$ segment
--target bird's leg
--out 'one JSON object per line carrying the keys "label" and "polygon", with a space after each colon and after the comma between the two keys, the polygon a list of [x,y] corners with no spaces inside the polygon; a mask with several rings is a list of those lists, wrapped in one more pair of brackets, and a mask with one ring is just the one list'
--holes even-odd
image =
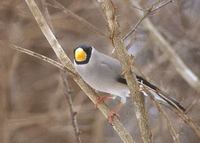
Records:
{"label": "bird's leg", "polygon": [[112,124],[114,117],[118,117],[119,118],[120,117],[118,113],[121,108],[123,105],[123,103],[121,102],[118,104],[109,112],[108,117],[108,121],[111,125]]}
{"label": "bird's leg", "polygon": [[105,95],[101,95],[97,97],[97,100],[95,105],[96,109],[98,105],[104,103],[106,100],[114,98],[111,96]]}

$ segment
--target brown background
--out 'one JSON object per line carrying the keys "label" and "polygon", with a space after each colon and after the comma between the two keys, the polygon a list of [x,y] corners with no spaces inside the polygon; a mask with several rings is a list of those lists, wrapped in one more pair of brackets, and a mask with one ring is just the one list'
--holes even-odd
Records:
{"label": "brown background", "polygon": [[[24,0],[1,0],[0,3],[0,110],[0,143],[74,143],[75,139],[68,106],[63,91],[64,91],[60,71],[51,65],[27,55],[19,53],[10,48],[9,44],[15,44],[24,48],[32,50],[56,60],[56,56],[36,23]],[[110,55],[113,47],[108,37],[109,33],[103,12],[95,0],[58,0],[66,8],[95,26],[99,31],[107,36],[103,36],[97,32],[87,24],[77,19],[69,13],[65,13],[60,9],[55,7],[53,0],[37,0],[38,5],[53,28],[54,33],[68,55],[72,58],[73,48],[81,44],[86,44],[93,45],[100,51]],[[173,65],[170,63],[166,54],[160,51],[158,42],[152,39],[147,29],[140,26],[135,34],[131,36],[126,40],[126,44],[134,54],[136,58],[137,64],[146,76],[155,84],[179,101],[186,107],[193,105],[188,114],[196,123],[200,123],[200,105],[199,100],[200,94],[190,87],[176,71]],[[191,70],[200,78],[200,15],[200,0],[181,0],[170,4],[155,13],[149,17],[155,26],[172,46],[174,50]],[[81,138],[83,143],[99,143],[122,142],[101,114],[73,81],[69,79],[71,85],[73,90],[73,101],[75,109],[78,114],[78,121],[81,132]],[[149,116],[153,137],[154,143],[166,143],[173,142],[167,127],[166,121],[159,113],[149,98],[146,98],[146,105]],[[125,1],[119,0],[115,0],[120,28],[124,35],[139,19],[135,14],[136,9]],[[199,139],[189,127],[175,114],[168,109],[164,107],[171,121],[180,137],[182,143],[200,143]],[[131,133],[137,142],[141,142],[139,131],[135,117],[133,106],[130,99],[120,113],[120,118],[124,125]],[[157,0],[141,0],[141,4],[145,8],[149,7]],[[49,15],[45,12],[48,7]]]}

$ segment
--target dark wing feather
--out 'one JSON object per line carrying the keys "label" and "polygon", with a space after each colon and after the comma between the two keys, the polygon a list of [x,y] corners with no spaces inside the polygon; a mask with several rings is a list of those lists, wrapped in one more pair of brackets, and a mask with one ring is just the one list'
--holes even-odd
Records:
{"label": "dark wing feather", "polygon": [[142,83],[147,86],[154,90],[159,90],[159,88],[158,88],[154,85],[147,81],[147,80],[140,76],[136,75],[136,77],[139,83]]}
{"label": "dark wing feather", "polygon": [[[137,81],[141,84],[148,88],[150,90],[151,90],[167,103],[173,107],[177,109],[181,109],[184,113],[185,109],[182,105],[181,105],[174,99],[170,97],[165,95],[161,90],[154,85],[147,81],[147,80],[140,76],[136,75]],[[119,77],[118,76],[117,81],[123,84],[127,84],[126,79],[122,78],[124,77]]]}
{"label": "dark wing feather", "polygon": [[117,81],[123,84],[126,84],[127,86],[127,82],[126,79],[122,78],[124,77],[119,77],[118,76]]}
{"label": "dark wing feather", "polygon": [[[154,90],[159,90],[156,86],[152,84],[142,77],[137,75],[136,74],[136,78],[139,83],[142,83],[147,86]],[[121,76],[117,78],[117,81],[123,84],[127,84],[127,82],[125,78]]]}

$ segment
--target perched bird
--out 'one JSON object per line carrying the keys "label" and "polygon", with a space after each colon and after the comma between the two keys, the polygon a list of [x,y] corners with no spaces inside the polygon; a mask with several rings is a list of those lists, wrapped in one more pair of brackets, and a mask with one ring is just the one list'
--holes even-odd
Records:
{"label": "perched bird", "polygon": [[[109,121],[111,122],[113,117],[117,112],[120,108],[122,104],[126,103],[126,98],[129,97],[130,92],[126,81],[122,75],[122,68],[119,61],[116,59],[106,55],[96,50],[94,47],[85,45],[81,45],[74,49],[74,62],[75,68],[80,75],[87,84],[88,84],[93,88],[98,91],[106,93],[108,93],[112,96],[105,96],[99,97],[99,101],[96,101],[100,103],[106,99],[111,97],[115,98],[117,96],[121,98],[120,103],[118,106],[116,106],[108,116],[109,117]],[[165,95],[165,93],[142,77],[136,74],[136,77],[139,84],[141,88],[146,89],[140,91],[145,95],[153,95],[155,99],[164,104],[169,105],[179,110],[180,110],[184,111],[185,109],[176,101],[172,98]]]}

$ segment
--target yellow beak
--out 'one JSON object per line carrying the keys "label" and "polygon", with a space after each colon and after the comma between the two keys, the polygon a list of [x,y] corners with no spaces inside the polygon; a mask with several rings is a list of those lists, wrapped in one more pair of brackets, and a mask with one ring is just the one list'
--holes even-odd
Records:
{"label": "yellow beak", "polygon": [[83,49],[82,48],[78,48],[77,50],[76,48],[75,55],[75,60],[79,62],[87,60],[86,59],[87,55]]}

